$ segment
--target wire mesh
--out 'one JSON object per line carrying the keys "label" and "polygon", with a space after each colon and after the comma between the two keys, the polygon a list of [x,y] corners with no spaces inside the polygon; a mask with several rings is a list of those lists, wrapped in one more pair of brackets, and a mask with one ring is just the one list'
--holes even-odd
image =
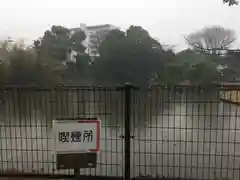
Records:
{"label": "wire mesh", "polygon": [[[9,87],[0,90],[0,173],[14,173],[23,174],[32,173],[38,175],[46,174],[53,175],[73,175],[73,170],[57,170],[55,156],[52,152],[53,147],[51,129],[52,120],[57,118],[87,116],[98,116],[101,120],[101,150],[98,155],[97,168],[87,169],[81,169],[80,175],[124,177],[125,161],[128,157],[124,156],[125,149],[124,144],[126,138],[131,138],[130,157],[131,178],[139,178],[194,179],[204,180],[209,179],[223,179],[240,180],[239,166],[240,162],[240,133],[239,110],[240,98],[239,87],[225,87],[175,86],[158,86],[152,87],[147,90],[140,90],[132,89],[130,98],[131,120],[126,124],[125,117],[126,97],[125,88],[95,87],[70,87],[66,86],[60,88],[30,87]],[[130,137],[124,135],[126,125],[131,127]]]}
{"label": "wire mesh", "polygon": [[56,158],[53,152],[53,144],[51,128],[52,122],[56,118],[98,117],[102,120],[101,125],[101,150],[98,156],[97,165],[97,169],[81,169],[81,175],[102,176],[123,176],[123,155],[124,149],[122,135],[124,128],[124,97],[123,92],[117,91],[116,88],[94,87],[64,87],[56,89],[51,89],[35,87],[9,87],[0,90],[1,107],[0,114],[0,173],[10,173],[25,174],[29,173],[36,174],[65,175],[73,175],[74,170],[56,170]]}
{"label": "wire mesh", "polygon": [[201,180],[210,179],[227,179],[236,180],[240,179],[239,175],[240,151],[240,135],[239,108],[236,104],[240,103],[239,94],[239,88],[235,87],[230,89],[218,87],[213,87],[209,88],[196,86],[177,86],[173,87],[163,86],[156,86],[149,89],[144,93],[135,94],[133,101],[133,121],[132,132],[134,137],[131,149],[132,155],[132,177],[163,178],[170,179],[174,178],[179,179],[197,179]]}

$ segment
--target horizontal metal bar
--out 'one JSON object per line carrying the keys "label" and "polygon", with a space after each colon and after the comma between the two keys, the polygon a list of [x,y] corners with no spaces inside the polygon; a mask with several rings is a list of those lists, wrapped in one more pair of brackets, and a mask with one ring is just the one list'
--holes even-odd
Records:
{"label": "horizontal metal bar", "polygon": [[[175,165],[169,166],[171,165],[150,165],[139,164],[135,165],[139,167],[142,166],[143,166],[147,168],[148,167],[159,167],[174,168],[183,168],[198,169],[208,169],[223,170],[235,170],[239,171],[239,168],[226,168],[222,167],[206,166],[200,166],[192,165],[194,166],[190,165],[192,166],[184,165]],[[174,179],[177,180],[187,180],[185,179]],[[171,180],[173,179],[168,179]],[[183,164],[185,164],[184,162]],[[192,178],[191,180],[193,180]],[[196,178],[195,180],[197,180]]]}
{"label": "horizontal metal bar", "polygon": [[199,85],[193,85],[195,84],[191,85],[192,84],[186,85],[176,85],[160,84],[148,86],[150,87],[148,89],[150,90],[155,88],[170,89],[187,88],[204,89],[212,89],[217,88],[215,89],[228,88],[235,88],[240,89],[240,83],[234,84],[233,82],[232,84],[230,83],[223,84],[219,83],[220,84],[213,84],[203,85],[205,84]]}
{"label": "horizontal metal bar", "polygon": [[[71,101],[72,100],[68,100],[64,103],[74,103],[89,104],[96,104],[96,106],[100,104],[106,104],[112,102],[110,100],[108,101],[93,101],[85,100],[79,101],[75,100]],[[58,102],[62,99],[58,100],[60,99],[56,100],[46,101],[44,102],[54,103]]]}
{"label": "horizontal metal bar", "polygon": [[[19,125],[13,124],[15,125],[8,124],[0,123],[0,129],[1,127],[6,128],[28,128],[26,127],[33,128],[47,128],[51,127],[50,124],[46,125]],[[111,128],[112,127],[121,129],[121,127],[119,126],[109,125],[101,124],[101,127],[107,127]],[[66,120],[65,118],[64,120]]]}
{"label": "horizontal metal bar", "polygon": [[6,86],[0,87],[0,90],[8,91],[9,90],[37,90],[41,91],[48,90],[46,91],[59,90],[70,90],[68,91],[75,90],[88,90],[93,91],[98,90],[115,91],[119,90],[118,87],[114,86],[99,86],[93,85],[95,86],[85,85],[68,85],[50,86],[37,86],[39,85],[33,86],[24,86],[18,85],[20,86],[15,85],[13,86]]}
{"label": "horizontal metal bar", "polygon": [[[23,173],[25,172],[19,173],[8,173],[0,172],[0,177],[9,177],[26,178],[40,178],[53,179],[57,179],[72,178],[70,179],[75,178],[75,176],[74,174],[70,175],[64,175],[55,173],[53,174],[49,172],[50,173]],[[90,175],[88,176],[84,175],[80,175],[79,178],[83,179],[94,180],[105,179],[107,178],[109,180],[122,180],[122,178],[120,175],[119,177],[113,176],[98,176]]]}
{"label": "horizontal metal bar", "polygon": [[[158,142],[163,144],[167,144],[182,143],[195,143],[195,145],[202,144],[216,144],[220,145],[218,144],[224,145],[222,144],[227,145],[240,145],[240,142],[234,141],[230,142],[232,141],[219,141],[203,140],[199,141],[193,140],[179,140],[175,139],[177,140],[171,139],[156,139],[158,140],[149,139],[137,138],[139,137],[135,136],[134,141],[138,141],[138,143],[143,142],[148,143],[146,142],[150,143],[153,142],[151,143]],[[132,142],[135,143],[136,145],[136,142]]]}

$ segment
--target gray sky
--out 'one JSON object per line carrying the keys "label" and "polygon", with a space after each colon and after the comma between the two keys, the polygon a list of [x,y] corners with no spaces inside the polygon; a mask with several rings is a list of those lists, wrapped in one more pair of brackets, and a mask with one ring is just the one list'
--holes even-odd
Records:
{"label": "gray sky", "polygon": [[[131,25],[139,25],[148,30],[151,35],[159,40],[162,44],[178,45],[178,50],[186,47],[183,36],[200,29],[205,26],[218,25],[228,28],[234,29],[240,37],[240,7],[230,7],[222,4],[222,0],[123,0],[119,1],[113,0],[30,0],[8,0],[1,2],[0,10],[0,20],[1,24],[0,31],[0,37],[3,38],[9,36],[15,38],[25,38],[29,42],[37,37],[42,36],[44,31],[54,25],[63,25],[70,28],[79,26],[80,22],[89,25],[104,24],[109,23],[125,29]],[[239,39],[235,46],[240,48]]]}

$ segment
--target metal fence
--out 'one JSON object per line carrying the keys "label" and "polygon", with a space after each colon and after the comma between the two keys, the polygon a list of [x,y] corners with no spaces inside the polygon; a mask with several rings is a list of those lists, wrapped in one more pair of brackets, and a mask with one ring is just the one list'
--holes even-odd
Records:
{"label": "metal fence", "polygon": [[70,177],[74,175],[74,170],[57,170],[55,156],[52,152],[53,146],[51,130],[52,120],[57,118],[98,116],[101,120],[101,150],[98,155],[97,168],[79,170],[81,175],[93,178],[110,177],[129,179],[133,178],[200,179],[225,179],[240,180],[240,133],[239,108],[237,104],[240,103],[239,87],[222,87],[176,86],[172,87],[162,86],[156,86],[143,90],[127,85],[122,87],[102,87],[64,86],[56,88],[36,87],[7,87],[0,89],[0,176],[18,176],[22,175],[58,177],[65,176]]}

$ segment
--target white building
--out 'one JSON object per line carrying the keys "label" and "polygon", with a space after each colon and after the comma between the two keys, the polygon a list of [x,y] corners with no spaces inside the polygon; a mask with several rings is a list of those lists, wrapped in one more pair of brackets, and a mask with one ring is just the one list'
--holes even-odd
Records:
{"label": "white building", "polygon": [[[91,60],[94,60],[94,58],[99,56],[99,54],[98,49],[100,44],[104,39],[106,37],[107,33],[111,31],[111,30],[118,29],[118,28],[114,26],[109,24],[92,26],[87,26],[84,24],[80,24],[80,26],[81,27],[69,29],[71,30],[71,33],[81,30],[85,33],[86,37],[85,42],[84,40],[83,44],[86,48],[86,52],[91,58]],[[76,61],[74,60],[75,54],[75,52],[72,52],[70,56],[71,61]]]}

